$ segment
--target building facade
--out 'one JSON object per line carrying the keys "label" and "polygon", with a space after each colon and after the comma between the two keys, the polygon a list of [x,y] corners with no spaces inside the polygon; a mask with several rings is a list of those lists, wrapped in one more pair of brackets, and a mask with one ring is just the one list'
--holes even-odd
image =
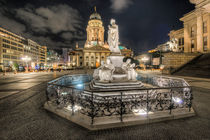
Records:
{"label": "building facade", "polygon": [[28,63],[29,67],[33,68],[31,69],[35,68],[36,65],[42,65],[44,66],[46,64],[47,48],[46,46],[41,46],[37,43],[29,39],[27,39],[11,32],[1,27],[0,28],[0,69],[3,70],[7,68],[8,67],[10,67],[15,63],[21,66],[26,66],[26,62],[23,61],[22,58],[27,56],[28,57],[32,58],[31,59]]}
{"label": "building facade", "polygon": [[[106,59],[110,54],[109,45],[104,40],[104,32],[105,32],[102,20],[101,21],[101,17],[96,11],[96,7],[95,10],[90,16],[86,30],[87,32],[87,39],[84,45],[84,48],[79,48],[78,44],[76,44],[76,48],[71,51],[69,51],[70,65],[74,67],[98,67],[100,66],[102,61],[104,62]],[[121,50],[122,55],[127,56],[132,56],[133,52],[129,49],[123,46],[118,46],[122,49]]]}
{"label": "building facade", "polygon": [[[172,39],[176,39],[177,41],[179,52],[192,53],[196,52],[205,53],[209,53],[210,51],[210,0],[190,0],[191,4],[195,4],[195,10],[192,11],[186,14],[179,20],[183,22],[183,28],[182,28],[178,30],[173,30],[168,34],[170,38],[170,42]],[[167,48],[167,43],[159,45],[159,48]]]}
{"label": "building facade", "polygon": [[184,22],[184,52],[199,52],[203,53],[210,52],[210,39],[209,41],[210,35],[210,0],[190,0],[191,3],[195,4],[195,10],[185,15],[180,20]]}

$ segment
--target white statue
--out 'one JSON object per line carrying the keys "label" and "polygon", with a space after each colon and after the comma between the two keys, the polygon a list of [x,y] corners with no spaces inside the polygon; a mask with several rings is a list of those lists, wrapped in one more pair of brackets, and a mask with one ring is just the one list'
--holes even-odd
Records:
{"label": "white statue", "polygon": [[110,19],[112,20],[110,21],[111,27],[109,24],[108,29],[109,27],[108,34],[108,41],[109,47],[111,52],[116,53],[122,54],[121,53],[121,52],[118,45],[119,41],[119,35],[118,24],[117,26],[114,19]]}
{"label": "white statue", "polygon": [[169,46],[169,50],[174,52],[178,52],[179,51],[178,48],[178,40],[175,38],[171,39],[173,40],[167,42],[166,44],[170,45]]}
{"label": "white statue", "polygon": [[127,79],[130,80],[136,80],[137,74],[134,68],[135,67],[135,63],[131,64],[131,59],[127,59],[126,62],[123,63],[122,68],[127,74]]}
{"label": "white statue", "polygon": [[103,82],[106,81],[112,81],[113,80],[112,76],[115,69],[114,65],[112,64],[110,59],[108,58],[107,57],[106,64],[102,65],[98,71],[99,76],[99,80]]}

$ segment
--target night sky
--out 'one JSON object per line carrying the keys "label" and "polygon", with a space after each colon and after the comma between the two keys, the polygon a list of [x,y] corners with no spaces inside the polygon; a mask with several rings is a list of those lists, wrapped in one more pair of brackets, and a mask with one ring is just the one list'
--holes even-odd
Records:
{"label": "night sky", "polygon": [[57,49],[64,47],[70,48],[75,47],[75,43],[79,41],[79,46],[83,47],[86,36],[86,27],[90,14],[94,11],[92,7],[97,6],[97,12],[101,15],[105,28],[105,40],[107,36],[107,27],[111,18],[115,18],[116,22],[119,26],[121,44],[125,45],[129,48],[132,48],[137,54],[154,48],[161,43],[165,43],[168,39],[168,34],[171,29],[180,29],[183,25],[179,18],[194,9],[194,5],[190,4],[188,0],[0,0],[0,26],[1,26],[13,32],[36,41],[42,45],[46,45],[50,48]]}

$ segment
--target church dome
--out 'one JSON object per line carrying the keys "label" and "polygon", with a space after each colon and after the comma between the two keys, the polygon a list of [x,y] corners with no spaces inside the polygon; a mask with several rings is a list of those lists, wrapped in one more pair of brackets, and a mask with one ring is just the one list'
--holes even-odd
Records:
{"label": "church dome", "polygon": [[90,20],[97,19],[97,20],[101,20],[101,18],[100,13],[99,15],[96,11],[96,6],[95,9],[94,14],[93,12],[90,16]]}

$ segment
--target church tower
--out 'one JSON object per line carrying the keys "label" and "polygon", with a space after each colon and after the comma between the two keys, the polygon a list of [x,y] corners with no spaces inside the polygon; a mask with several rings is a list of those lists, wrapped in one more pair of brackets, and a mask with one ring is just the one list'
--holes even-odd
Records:
{"label": "church tower", "polygon": [[97,13],[96,8],[95,6],[94,9],[94,13],[91,14],[90,17],[87,28],[86,27],[87,35],[87,39],[85,44],[85,48],[89,48],[93,46],[98,46],[96,45],[103,46],[104,44],[104,28],[103,23],[101,19],[101,16]]}

